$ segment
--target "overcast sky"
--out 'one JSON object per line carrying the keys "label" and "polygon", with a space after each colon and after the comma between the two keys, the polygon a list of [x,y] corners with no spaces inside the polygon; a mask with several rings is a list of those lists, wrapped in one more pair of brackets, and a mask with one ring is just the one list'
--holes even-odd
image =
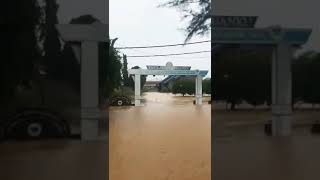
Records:
{"label": "overcast sky", "polygon": [[[157,5],[164,0],[110,0],[109,16],[110,34],[111,38],[120,38],[114,46],[143,46],[163,44],[173,44],[183,42],[185,35],[181,28],[186,26],[181,20],[181,14],[174,9],[161,8],[157,8]],[[313,32],[309,41],[305,47],[308,49],[320,50],[320,31],[318,19],[319,15],[318,11],[320,3],[318,0],[222,0],[214,0],[214,13],[221,15],[248,15],[259,16],[257,27],[263,27],[278,24],[287,27],[313,28]],[[92,14],[105,23],[107,22],[107,4],[106,0],[57,0],[60,3],[59,16],[60,23],[68,23],[71,18],[84,14]],[[137,64],[143,68],[148,64],[163,65],[170,60],[175,65],[191,65],[193,69],[206,69],[210,70],[210,53],[192,55],[155,58],[128,58],[129,68]],[[210,50],[210,43],[182,47],[151,49],[132,50],[122,51],[128,55],[144,55],[170,53],[188,52],[193,51],[206,50]],[[203,37],[195,37],[190,41],[208,40],[209,36]]]}
{"label": "overcast sky", "polygon": [[[160,8],[156,7],[164,0],[139,0],[135,1],[121,0],[110,0],[110,16],[109,20],[110,34],[111,38],[119,38],[115,45],[116,46],[144,46],[170,44],[183,43],[186,36],[185,32],[181,29],[185,27],[186,23],[181,21],[181,15],[176,9]],[[211,66],[210,64],[211,60],[210,53],[204,53],[202,54],[164,57],[146,58],[128,58],[128,63],[129,67],[137,65],[143,68],[147,65],[165,65],[165,63],[169,61],[176,65],[181,65],[190,66],[194,69],[210,70]],[[162,54],[210,50],[212,44],[208,43],[176,47],[146,49],[126,50],[122,52],[128,55],[145,55]],[[202,37],[195,37],[189,42],[205,40],[210,40],[210,36],[206,36]],[[158,80],[164,77],[156,77]],[[149,79],[156,79],[150,76]],[[210,75],[211,72],[207,73]]]}

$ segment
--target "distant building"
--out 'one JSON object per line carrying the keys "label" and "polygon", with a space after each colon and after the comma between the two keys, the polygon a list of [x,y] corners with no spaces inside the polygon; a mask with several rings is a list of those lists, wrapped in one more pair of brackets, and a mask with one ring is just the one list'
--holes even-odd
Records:
{"label": "distant building", "polygon": [[[173,75],[169,75],[169,76],[165,78],[165,79],[161,81],[159,85],[159,89],[160,91],[171,90],[175,81],[183,76]],[[191,68],[191,66],[176,66],[176,69],[186,70],[190,70]]]}
{"label": "distant building", "polygon": [[171,75],[173,76],[169,76],[163,80],[159,83],[159,91],[171,91],[175,82],[178,80],[195,80],[195,77],[193,76],[187,76]]}
{"label": "distant building", "polygon": [[159,88],[160,81],[146,81],[146,83],[144,85],[144,89],[147,90],[158,90]]}

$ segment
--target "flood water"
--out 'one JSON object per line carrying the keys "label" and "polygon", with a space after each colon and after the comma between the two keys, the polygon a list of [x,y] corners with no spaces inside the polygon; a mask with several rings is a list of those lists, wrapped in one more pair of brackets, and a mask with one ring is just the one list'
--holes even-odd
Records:
{"label": "flood water", "polygon": [[193,105],[193,97],[187,97],[177,96],[167,93],[149,92],[144,94],[145,103],[143,107],[114,107],[110,108],[109,136],[109,180],[211,180],[211,105],[206,102],[200,106]]}

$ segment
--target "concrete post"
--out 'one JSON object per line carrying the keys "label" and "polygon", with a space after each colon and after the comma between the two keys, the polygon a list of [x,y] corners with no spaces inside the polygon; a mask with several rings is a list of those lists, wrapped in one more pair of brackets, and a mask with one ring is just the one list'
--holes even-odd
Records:
{"label": "concrete post", "polygon": [[195,102],[196,106],[198,103],[198,97],[197,99],[198,93],[198,79],[196,75],[195,80]]}
{"label": "concrete post", "polygon": [[94,140],[98,138],[98,123],[100,116],[100,111],[98,107],[98,77],[98,42],[90,41],[84,41],[81,45],[81,138],[84,140]]}
{"label": "concrete post", "polygon": [[77,58],[81,64],[81,138],[84,140],[96,140],[98,137],[98,129],[99,119],[101,119],[102,115],[99,108],[98,77],[99,66],[98,62],[98,58],[99,54],[98,49],[99,42],[106,42],[108,35],[108,26],[97,22],[90,25],[83,25],[61,24],[56,25],[60,35],[65,42],[69,42],[73,44],[73,49],[75,52]]}
{"label": "concrete post", "polygon": [[272,62],[272,132],[273,136],[289,136],[291,133],[291,121],[292,109],[291,105],[292,97],[292,82],[291,62],[293,54],[291,46],[285,42],[280,42],[276,47],[275,45],[274,52]]}
{"label": "concrete post", "polygon": [[202,77],[199,75],[197,75],[196,78],[195,87],[196,85],[195,89],[195,93],[196,99],[195,97],[196,103],[196,105],[201,105],[202,103]]}
{"label": "concrete post", "polygon": [[136,74],[134,75],[135,81],[134,79],[135,85],[135,106],[141,106],[141,76],[140,74]]}

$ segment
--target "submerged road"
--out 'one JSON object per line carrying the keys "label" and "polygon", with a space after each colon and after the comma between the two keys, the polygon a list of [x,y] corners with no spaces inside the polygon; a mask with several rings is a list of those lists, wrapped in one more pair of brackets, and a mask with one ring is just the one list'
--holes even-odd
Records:
{"label": "submerged road", "polygon": [[144,94],[145,101],[145,106],[141,107],[112,107],[110,110],[109,135],[109,180],[207,180],[211,180],[211,105],[206,103],[201,106],[195,106],[192,102],[194,97],[183,97],[165,93],[150,92]]}

